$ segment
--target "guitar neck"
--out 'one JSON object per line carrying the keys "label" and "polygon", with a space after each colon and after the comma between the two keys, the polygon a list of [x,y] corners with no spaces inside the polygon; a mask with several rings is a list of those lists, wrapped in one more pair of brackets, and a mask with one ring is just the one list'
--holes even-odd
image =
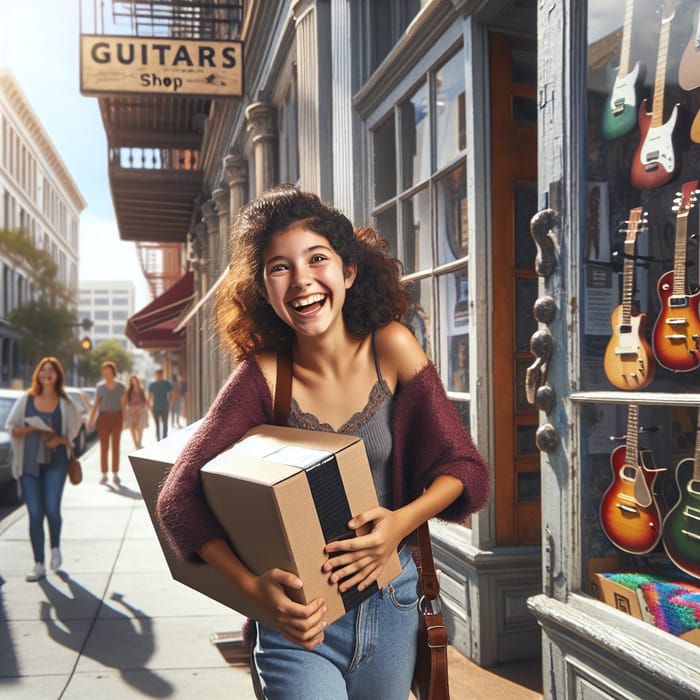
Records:
{"label": "guitar neck", "polygon": [[638,406],[631,403],[628,407],[628,415],[626,437],[625,460],[625,465],[634,469],[638,469]]}
{"label": "guitar neck", "polygon": [[662,21],[660,37],[653,97],[652,112],[650,123],[650,127],[660,127],[663,123],[663,114],[666,71],[671,19]]}
{"label": "guitar neck", "polygon": [[622,305],[622,324],[627,325],[630,323],[632,307],[632,302],[634,287],[634,261],[635,245],[633,241],[631,242],[625,242],[624,248],[625,254],[625,258],[623,268],[623,282]]}
{"label": "guitar neck", "polygon": [[626,0],[625,17],[623,26],[622,37],[618,75],[625,76],[629,71],[629,61],[631,50],[631,29],[633,9],[634,0]]}
{"label": "guitar neck", "polygon": [[693,473],[693,480],[700,483],[700,407],[698,410],[698,416],[696,430],[696,437],[694,458]]}
{"label": "guitar neck", "polygon": [[686,260],[687,238],[687,227],[688,211],[683,211],[678,214],[676,218],[676,232],[674,261],[673,296],[682,296],[686,295]]}

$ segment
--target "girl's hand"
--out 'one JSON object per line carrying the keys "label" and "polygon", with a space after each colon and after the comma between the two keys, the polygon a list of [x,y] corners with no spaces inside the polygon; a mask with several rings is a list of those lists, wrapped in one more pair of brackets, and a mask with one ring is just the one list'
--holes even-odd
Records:
{"label": "girl's hand", "polygon": [[67,445],[67,439],[63,436],[56,435],[52,435],[46,442],[46,444],[49,448],[54,449],[62,445]]}
{"label": "girl's hand", "polygon": [[287,589],[296,590],[302,588],[302,582],[295,574],[279,569],[271,569],[257,578],[257,601],[275,620],[282,635],[287,639],[305,649],[310,650],[323,641],[326,622],[322,619],[327,611],[324,599],[318,598],[306,605],[295,602],[287,595]]}
{"label": "girl's hand", "polygon": [[355,586],[360,590],[364,590],[378,579],[389,556],[396,551],[399,543],[406,535],[398,511],[393,511],[378,506],[353,517],[348,524],[349,528],[356,531],[368,530],[367,534],[362,534],[353,538],[331,542],[325,548],[326,554],[333,555],[323,564],[323,571],[331,573],[330,580],[334,584],[343,580],[338,589],[343,592]]}

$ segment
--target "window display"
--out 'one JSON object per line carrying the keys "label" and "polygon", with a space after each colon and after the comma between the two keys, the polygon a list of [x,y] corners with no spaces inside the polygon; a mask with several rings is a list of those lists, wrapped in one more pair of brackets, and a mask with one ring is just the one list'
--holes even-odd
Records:
{"label": "window display", "polygon": [[[700,626],[688,605],[688,595],[700,603],[700,438],[700,320],[698,182],[700,171],[700,5],[695,1],[626,0],[621,4],[590,0],[588,14],[588,105],[585,222],[581,243],[582,264],[581,360],[579,408],[582,440],[582,542],[590,589],[607,602],[677,635]],[[656,613],[661,609],[678,613],[686,605],[685,624],[671,626]],[[629,594],[608,596],[613,586],[622,586]]]}

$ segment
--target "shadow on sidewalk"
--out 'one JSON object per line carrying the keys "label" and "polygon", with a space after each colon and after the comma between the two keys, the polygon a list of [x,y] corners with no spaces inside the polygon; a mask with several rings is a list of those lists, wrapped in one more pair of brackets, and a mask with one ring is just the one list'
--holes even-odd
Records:
{"label": "shadow on sidewalk", "polygon": [[[121,594],[113,594],[112,599],[123,607],[129,614],[122,613],[113,607],[109,606],[115,616],[98,620],[99,611],[104,602],[63,571],[58,571],[58,575],[68,585],[72,598],[55,588],[43,578],[39,583],[48,600],[41,603],[41,617],[52,640],[106,667],[118,670],[123,680],[142,695],[164,699],[174,694],[175,687],[145,666],[155,651],[154,633],[152,619],[123,600]],[[81,630],[84,626],[75,626],[76,622],[85,620],[87,610],[94,619],[86,638]],[[96,635],[96,625],[109,628],[109,633]]]}
{"label": "shadow on sidewalk", "polygon": [[13,682],[19,674],[19,666],[14,644],[7,621],[7,616],[4,611],[5,605],[1,587],[5,584],[5,579],[0,575],[0,668],[2,668],[2,677],[0,677],[0,684],[7,681]]}
{"label": "shadow on sidewalk", "polygon": [[132,489],[123,485],[116,486],[112,484],[105,484],[105,487],[110,491],[117,495],[134,500],[143,500],[141,493],[137,490]]}

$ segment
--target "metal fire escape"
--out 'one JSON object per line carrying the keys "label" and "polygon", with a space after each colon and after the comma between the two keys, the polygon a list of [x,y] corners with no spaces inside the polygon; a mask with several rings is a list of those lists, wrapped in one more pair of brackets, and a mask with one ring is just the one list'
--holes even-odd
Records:
{"label": "metal fire escape", "polygon": [[[143,271],[154,297],[163,293],[182,275],[180,249],[200,212],[202,193],[201,147],[213,98],[162,94],[131,94],[107,93],[97,98],[108,141],[110,188],[121,240],[135,241]],[[103,0],[81,0],[81,29],[84,33],[141,38],[162,37],[205,40],[237,39],[240,35],[244,3],[212,0],[173,0],[126,2]]]}

